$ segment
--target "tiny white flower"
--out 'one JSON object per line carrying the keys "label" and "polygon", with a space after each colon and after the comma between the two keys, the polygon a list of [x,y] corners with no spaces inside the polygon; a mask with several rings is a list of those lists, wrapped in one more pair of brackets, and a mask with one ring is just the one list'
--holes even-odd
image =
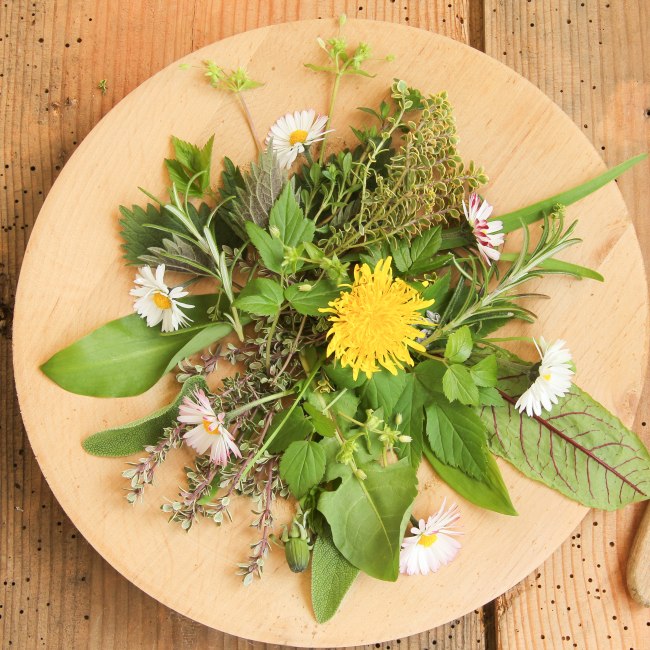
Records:
{"label": "tiny white flower", "polygon": [[316,117],[315,110],[311,109],[288,113],[278,119],[271,128],[265,141],[268,145],[272,140],[272,146],[282,167],[289,169],[299,154],[303,153],[306,147],[323,140],[325,134],[331,131],[325,131],[324,128],[328,120],[328,116],[322,115]]}
{"label": "tiny white flower", "polygon": [[196,426],[185,433],[183,437],[187,444],[193,448],[199,455],[210,449],[210,459],[217,465],[226,466],[231,453],[241,459],[241,454],[230,433],[223,425],[225,417],[224,412],[216,415],[204,391],[198,388],[193,394],[193,398],[186,396],[179,408],[178,422],[185,424],[196,424]]}
{"label": "tiny white flower", "polygon": [[182,308],[193,308],[193,305],[180,302],[178,300],[189,294],[180,287],[175,287],[170,289],[164,281],[165,264],[158,266],[154,275],[150,266],[141,267],[136,275],[135,282],[136,287],[129,292],[138,299],[134,303],[134,311],[147,320],[147,326],[153,327],[162,322],[162,332],[170,332],[176,330],[181,326],[185,326],[192,320],[183,313]]}
{"label": "tiny white flower", "polygon": [[450,563],[456,556],[461,545],[454,537],[463,533],[453,529],[454,525],[461,516],[455,503],[445,512],[446,498],[439,511],[435,514],[429,517],[427,521],[419,520],[418,526],[411,529],[412,536],[404,539],[400,554],[400,572],[410,575],[420,574],[426,575],[432,572],[437,572],[441,567]]}
{"label": "tiny white flower", "polygon": [[543,409],[549,412],[552,408],[552,404],[558,404],[558,397],[564,396],[571,386],[571,378],[574,374],[571,354],[563,340],[557,340],[552,345],[548,345],[544,338],[540,337],[539,345],[535,344],[541,357],[541,361],[538,371],[538,376],[530,387],[518,399],[515,406],[521,414],[525,410],[528,416],[540,416]]}
{"label": "tiny white flower", "polygon": [[505,235],[502,231],[503,225],[500,220],[488,220],[492,212],[493,208],[485,199],[481,204],[481,199],[477,193],[474,192],[470,194],[468,206],[463,200],[463,207],[466,219],[472,228],[473,235],[474,235],[479,253],[483,258],[489,267],[491,264],[491,260],[498,261],[500,257],[500,253],[496,248],[504,243]]}

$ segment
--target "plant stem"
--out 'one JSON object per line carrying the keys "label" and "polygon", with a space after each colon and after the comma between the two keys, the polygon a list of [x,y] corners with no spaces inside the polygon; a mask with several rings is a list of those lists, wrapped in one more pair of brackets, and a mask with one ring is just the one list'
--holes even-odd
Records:
{"label": "plant stem", "polygon": [[252,135],[258,151],[262,152],[263,148],[261,142],[256,130],[251,114],[243,97],[242,92],[237,92],[236,95],[238,98],[246,118],[251,134]]}
{"label": "plant stem", "polygon": [[[328,119],[325,127],[325,131],[329,130],[332,120],[332,116],[341,80],[343,74],[343,70],[338,70],[335,75],[335,79],[329,105],[328,114]],[[327,139],[329,134],[325,133],[323,140],[321,143],[321,147],[319,159],[319,164],[323,164],[325,157]],[[338,60],[337,62],[337,68],[338,66]]]}
{"label": "plant stem", "polygon": [[228,413],[227,416],[229,421],[259,405],[285,397],[293,394],[294,390],[287,390],[272,394],[253,401]]}
{"label": "plant stem", "polygon": [[273,340],[277,327],[280,315],[280,311],[279,309],[272,323],[268,335],[266,343],[265,358],[265,362],[266,372],[269,373],[270,371],[270,365],[271,349]]}

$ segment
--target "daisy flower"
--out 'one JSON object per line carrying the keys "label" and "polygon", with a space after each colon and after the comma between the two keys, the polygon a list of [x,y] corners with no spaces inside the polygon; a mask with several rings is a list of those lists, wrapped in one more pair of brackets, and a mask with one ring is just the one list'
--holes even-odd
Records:
{"label": "daisy flower", "polygon": [[279,118],[271,128],[266,139],[267,144],[271,143],[281,166],[287,169],[291,167],[298,155],[304,152],[306,147],[323,140],[325,134],[331,132],[323,130],[328,120],[328,116],[322,115],[317,117],[314,110],[310,109],[287,114]]}
{"label": "daisy flower", "polygon": [[183,312],[181,308],[190,308],[194,306],[177,301],[189,294],[180,287],[175,287],[170,289],[164,281],[165,265],[163,264],[156,267],[155,276],[150,266],[141,267],[136,275],[135,282],[136,287],[129,292],[138,299],[134,303],[134,311],[147,320],[147,326],[152,327],[162,322],[162,332],[168,332],[176,330],[181,326],[186,326],[191,320]]}
{"label": "daisy flower", "polygon": [[196,424],[196,426],[185,433],[183,437],[187,444],[193,448],[199,455],[210,449],[210,459],[214,464],[225,466],[231,453],[241,459],[241,454],[230,433],[223,425],[225,417],[224,412],[216,415],[204,391],[198,388],[193,394],[193,397],[186,396],[179,408],[178,422],[185,424]]}
{"label": "daisy flower", "polygon": [[571,386],[571,378],[574,374],[571,354],[563,340],[557,340],[552,345],[548,345],[544,338],[540,337],[539,345],[534,341],[541,358],[538,370],[538,376],[530,387],[518,399],[515,406],[521,414],[525,410],[528,416],[540,416],[543,409],[548,411],[552,410],[552,404],[558,404],[558,397],[564,396]]}
{"label": "daisy flower", "polygon": [[456,556],[461,545],[454,537],[463,533],[454,530],[454,525],[461,516],[455,503],[445,512],[446,498],[439,511],[428,518],[426,522],[422,519],[418,521],[418,526],[411,529],[412,536],[404,539],[400,554],[400,572],[410,575],[421,574],[426,576],[430,572],[437,572],[441,567],[450,563]]}
{"label": "daisy flower", "polygon": [[394,375],[407,364],[414,365],[409,348],[419,351],[426,350],[417,340],[421,335],[421,330],[416,327],[431,324],[419,311],[433,304],[434,300],[424,300],[418,291],[399,279],[393,280],[391,265],[392,258],[388,257],[378,262],[373,272],[366,263],[355,268],[354,281],[349,292],[342,292],[339,298],[329,303],[329,307],[318,310],[331,315],[329,319],[331,326],[327,334],[329,341],[327,355],[334,353],[343,366],[351,366],[355,381],[361,371],[369,378],[380,369],[378,363]]}
{"label": "daisy flower", "polygon": [[493,208],[485,199],[481,204],[481,199],[477,193],[473,192],[469,198],[469,206],[463,200],[463,207],[465,216],[472,229],[473,234],[476,239],[477,249],[489,267],[491,264],[491,260],[497,261],[500,257],[500,253],[496,248],[504,243],[505,234],[501,232],[503,225],[501,221],[497,220],[488,220],[492,212]]}

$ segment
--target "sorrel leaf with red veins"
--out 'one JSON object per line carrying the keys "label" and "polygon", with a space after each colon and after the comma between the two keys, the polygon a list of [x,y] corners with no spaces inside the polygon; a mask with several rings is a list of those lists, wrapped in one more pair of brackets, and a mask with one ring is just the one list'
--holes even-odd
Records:
{"label": "sorrel leaf with red veins", "polygon": [[488,440],[491,451],[507,460],[528,477],[539,481],[586,506],[612,511],[629,503],[650,499],[650,455],[638,437],[584,391],[574,385],[564,398],[548,413],[543,413],[541,417],[530,417],[514,409],[515,400],[504,393],[502,406],[482,407],[477,410],[488,429]]}

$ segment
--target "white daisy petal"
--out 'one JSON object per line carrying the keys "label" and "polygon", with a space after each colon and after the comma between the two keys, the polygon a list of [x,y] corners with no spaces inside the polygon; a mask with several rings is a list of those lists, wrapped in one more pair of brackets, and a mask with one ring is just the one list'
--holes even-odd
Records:
{"label": "white daisy petal", "polygon": [[501,252],[496,249],[504,243],[505,235],[502,231],[503,225],[501,221],[497,220],[488,221],[489,218],[494,208],[485,200],[481,201],[480,197],[474,191],[470,196],[467,205],[463,200],[463,209],[467,221],[472,228],[472,231],[475,238],[478,251],[489,267],[491,264],[491,260],[498,261]]}

